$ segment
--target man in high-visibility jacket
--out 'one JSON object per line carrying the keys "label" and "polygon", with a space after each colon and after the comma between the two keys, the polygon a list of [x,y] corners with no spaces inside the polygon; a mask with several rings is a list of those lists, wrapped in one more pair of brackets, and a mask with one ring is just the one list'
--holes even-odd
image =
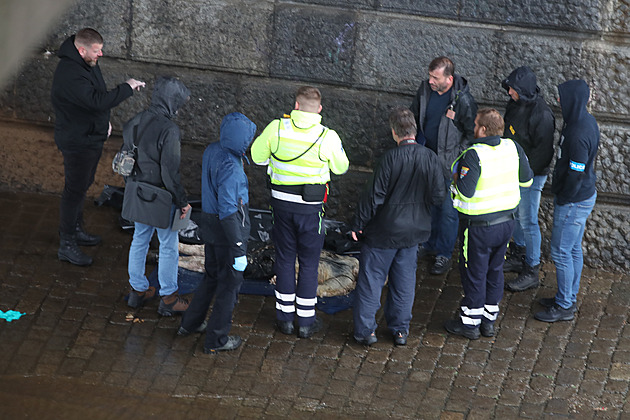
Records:
{"label": "man in high-visibility jacket", "polygon": [[[331,171],[339,176],[347,171],[349,163],[338,134],[321,124],[321,93],[316,87],[304,86],[297,91],[294,109],[289,117],[273,120],[254,141],[251,148],[252,159],[256,164],[267,165],[271,184],[271,204],[273,211],[273,237],[276,254],[275,268],[276,276],[275,288],[277,328],[283,333],[289,335],[295,332],[294,320],[297,314],[297,335],[301,338],[309,338],[322,328],[322,320],[316,316],[315,311],[319,258],[323,246],[325,231],[323,217]],[[297,255],[299,266],[296,285],[295,261]]]}
{"label": "man in high-visibility jacket", "polygon": [[505,126],[502,116],[493,108],[480,109],[475,120],[475,142],[458,157],[452,165],[453,179],[453,206],[459,211],[459,237],[461,245],[459,267],[464,296],[460,304],[460,315],[455,319],[447,321],[444,325],[447,332],[477,340],[480,334],[489,337],[494,336],[494,326],[499,310],[499,303],[503,295],[504,282],[503,269],[506,249],[515,225],[515,212],[520,200],[520,187],[529,187],[532,183],[533,174],[526,155],[521,146],[509,139],[501,139]]}

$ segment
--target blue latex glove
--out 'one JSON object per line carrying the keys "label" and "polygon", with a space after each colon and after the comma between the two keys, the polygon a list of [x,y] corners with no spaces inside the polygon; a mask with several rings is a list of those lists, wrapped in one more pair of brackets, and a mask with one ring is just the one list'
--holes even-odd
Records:
{"label": "blue latex glove", "polygon": [[233,268],[237,271],[243,272],[247,266],[247,260],[246,256],[239,256],[241,257],[236,257],[234,260]]}

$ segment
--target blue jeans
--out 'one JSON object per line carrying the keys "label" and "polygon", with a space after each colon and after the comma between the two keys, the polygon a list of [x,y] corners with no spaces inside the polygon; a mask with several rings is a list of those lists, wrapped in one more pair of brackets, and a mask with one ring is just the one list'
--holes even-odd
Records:
{"label": "blue jeans", "polygon": [[583,201],[559,206],[554,199],[554,212],[551,245],[551,256],[555,264],[558,289],[555,299],[557,304],[568,310],[575,302],[579,290],[583,261],[583,256],[581,244],[585,228],[586,221],[595,204],[597,192],[592,197]]}
{"label": "blue jeans", "polygon": [[388,249],[372,248],[364,243],[361,249],[360,266],[356,287],[353,307],[354,329],[354,336],[360,339],[365,338],[375,331],[377,326],[375,317],[380,306],[382,290],[387,279],[389,289],[384,312],[387,325],[393,334],[399,331],[408,333],[415,293],[417,261],[417,246],[399,249]]}
{"label": "blue jeans", "polygon": [[[146,291],[150,285],[145,273],[146,258],[152,236],[155,231],[157,231],[159,246],[158,280],[160,285],[159,295],[163,296],[167,296],[175,293],[178,289],[177,277],[178,271],[178,261],[179,255],[178,246],[179,240],[178,235],[178,231],[171,231],[170,227],[163,229],[135,222],[135,226],[133,238],[130,248],[128,266],[129,282],[132,288],[139,292]],[[172,210],[171,217],[173,217],[174,211]]]}
{"label": "blue jeans", "polygon": [[451,183],[451,179],[445,179],[445,184],[446,192],[444,200],[440,206],[432,206],[431,211],[431,233],[428,241],[421,245],[429,251],[434,251],[436,255],[451,258],[457,237],[459,218],[457,210],[453,206],[453,202],[449,188]]}
{"label": "blue jeans", "polygon": [[534,176],[532,185],[529,187],[521,187],[520,192],[521,198],[516,215],[517,221],[513,235],[515,244],[526,248],[525,262],[531,267],[540,264],[541,234],[538,222],[538,215],[542,190],[547,179],[547,175]]}

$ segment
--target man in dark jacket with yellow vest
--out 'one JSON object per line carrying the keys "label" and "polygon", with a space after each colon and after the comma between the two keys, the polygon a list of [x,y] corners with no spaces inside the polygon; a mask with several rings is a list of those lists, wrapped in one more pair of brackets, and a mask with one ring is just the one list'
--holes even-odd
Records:
{"label": "man in dark jacket with yellow vest", "polygon": [[428,239],[431,229],[431,206],[441,204],[445,193],[442,166],[434,152],[416,142],[416,124],[412,111],[402,108],[393,110],[389,119],[392,135],[398,146],[384,154],[368,183],[357,206],[352,235],[357,241],[357,233],[362,233],[364,240],[361,250],[361,258],[353,308],[355,340],[361,344],[372,345],[377,341],[375,315],[380,307],[381,293],[386,281],[388,282],[388,293],[385,311],[387,325],[397,346],[406,345],[415,293],[418,244]]}
{"label": "man in dark jacket with yellow vest", "polygon": [[97,245],[101,240],[101,236],[88,234],[83,227],[82,207],[86,194],[93,181],[104,143],[111,133],[110,110],[133,94],[133,90],[145,86],[143,82],[131,78],[108,92],[97,60],[102,56],[103,38],[98,32],[90,28],[85,28],[64,41],[58,52],[60,60],[53,78],[51,98],[56,117],[54,134],[56,145],[62,153],[64,162],[65,185],[61,196],[59,233],[61,238],[58,253],[58,259],[82,266],[90,265],[93,259],[81,251],[79,245]]}
{"label": "man in dark jacket with yellow vest", "polygon": [[[275,288],[277,327],[284,334],[294,334],[295,314],[298,322],[297,335],[301,338],[309,338],[322,328],[321,318],[316,317],[315,306],[317,301],[318,267],[325,234],[324,219],[324,204],[327,198],[330,172],[340,175],[347,171],[349,163],[340,139],[336,132],[321,124],[321,92],[312,86],[303,86],[297,91],[294,109],[289,117],[272,121],[254,141],[251,148],[252,159],[256,164],[267,165],[271,186],[271,203],[274,218],[273,237],[276,254],[275,268],[276,274],[276,284]],[[296,255],[299,263],[299,271],[296,284],[295,265]]]}
{"label": "man in dark jacket with yellow vest", "polygon": [[481,334],[488,337],[494,336],[494,323],[497,317],[504,287],[503,264],[507,245],[514,228],[514,214],[520,200],[519,186],[528,187],[532,182],[533,174],[523,149],[512,140],[499,138],[504,130],[504,120],[497,110],[485,108],[479,111],[475,120],[475,143],[463,152],[452,165],[453,179],[452,189],[454,207],[459,211],[459,237],[461,244],[459,267],[464,296],[460,305],[460,315],[455,319],[447,321],[444,326],[448,332],[477,340]]}

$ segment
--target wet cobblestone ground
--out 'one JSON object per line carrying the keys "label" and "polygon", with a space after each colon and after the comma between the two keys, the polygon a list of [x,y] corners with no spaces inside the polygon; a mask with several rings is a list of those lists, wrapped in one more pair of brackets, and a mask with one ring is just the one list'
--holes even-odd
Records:
{"label": "wet cobblestone ground", "polygon": [[495,338],[472,341],[446,334],[441,324],[453,316],[462,294],[456,269],[443,276],[427,275],[428,261],[421,261],[408,346],[395,349],[381,319],[377,344],[368,349],[353,342],[351,310],[322,316],[326,328],[307,341],[286,336],[273,330],[274,304],[272,297],[242,295],[234,314],[233,332],[242,336],[245,344],[237,351],[214,355],[202,354],[202,336],[176,337],[179,318],[161,318],[156,313],[157,301],[132,314],[143,322],[127,322],[126,317],[130,312],[123,299],[127,292],[126,261],[131,236],[119,228],[115,210],[86,205],[86,223],[90,230],[103,236],[103,245],[85,249],[96,261],[91,267],[81,268],[57,261],[58,196],[0,192],[0,310],[16,310],[27,314],[13,322],[0,321],[0,418],[79,419],[171,418],[175,419],[310,418],[514,419],[527,418],[630,419],[630,328],[627,324],[630,308],[630,274],[585,270],[575,320],[550,324],[535,321],[531,313],[541,309],[535,300],[555,294],[554,264],[544,264],[542,288],[514,294],[505,292]]}

